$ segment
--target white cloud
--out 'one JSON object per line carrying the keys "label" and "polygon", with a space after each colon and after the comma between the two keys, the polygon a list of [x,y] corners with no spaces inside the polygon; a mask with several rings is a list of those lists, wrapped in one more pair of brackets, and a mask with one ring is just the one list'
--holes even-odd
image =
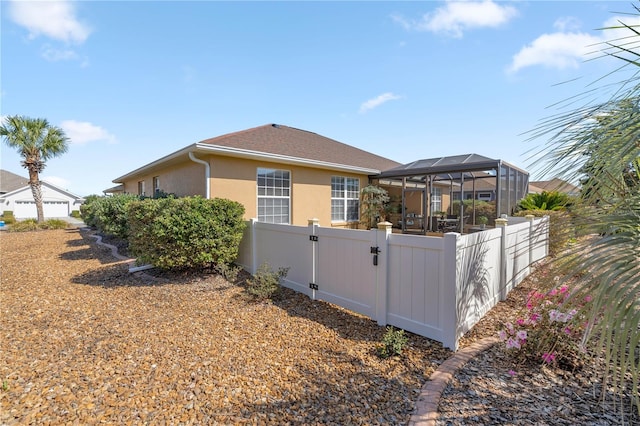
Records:
{"label": "white cloud", "polygon": [[42,57],[49,61],[53,62],[65,60],[74,60],[78,59],[78,55],[75,51],[68,49],[57,49],[52,47],[48,45],[44,45],[42,49]]}
{"label": "white cloud", "polygon": [[417,21],[409,21],[400,16],[392,16],[393,20],[407,30],[426,31],[448,35],[457,38],[461,38],[465,31],[480,28],[493,28],[504,24],[516,16],[518,12],[515,7],[508,5],[500,5],[491,0],[481,1],[448,1],[445,6],[437,8],[434,12],[423,15],[422,19]]}
{"label": "white cloud", "polygon": [[72,120],[67,120],[62,122],[60,127],[64,130],[67,136],[72,144],[80,144],[80,145],[96,141],[105,141],[109,143],[116,143],[117,141],[114,135],[111,134],[106,130],[101,127],[88,122],[83,122]]}
{"label": "white cloud", "polygon": [[41,35],[57,40],[68,42],[80,43],[85,42],[92,30],[85,24],[79,21],[76,16],[76,11],[72,2],[66,0],[26,1],[12,0],[9,4],[9,16],[15,23],[24,27],[28,30],[30,38],[35,38]]}
{"label": "white cloud", "polygon": [[601,38],[584,33],[563,33],[560,32],[551,34],[544,34],[540,36],[530,44],[521,49],[513,58],[507,72],[514,73],[523,68],[536,65],[541,65],[550,68],[562,69],[579,67],[580,63],[584,61],[586,55],[594,50],[594,44],[601,42]]}
{"label": "white cloud", "polygon": [[[550,68],[562,69],[571,68],[578,68],[582,62],[607,47],[603,44],[608,41],[623,45],[626,37],[634,36],[631,41],[635,42],[636,34],[627,28],[610,28],[614,27],[620,27],[622,22],[630,26],[640,26],[640,17],[612,17],[603,24],[603,28],[607,28],[594,35],[579,31],[579,21],[573,18],[561,18],[554,23],[554,27],[560,31],[541,35],[514,55],[507,71],[512,74],[526,67],[541,65]],[[626,45],[625,48],[636,49],[637,45]]]}
{"label": "white cloud", "polygon": [[365,102],[361,104],[359,112],[363,114],[389,101],[401,99],[402,96],[395,95],[391,92],[387,92]]}

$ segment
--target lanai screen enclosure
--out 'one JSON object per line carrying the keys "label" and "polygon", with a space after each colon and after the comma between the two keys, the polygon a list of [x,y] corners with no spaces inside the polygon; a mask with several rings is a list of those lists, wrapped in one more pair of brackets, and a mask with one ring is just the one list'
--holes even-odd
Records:
{"label": "lanai screen enclosure", "polygon": [[[519,201],[528,194],[529,173],[503,161],[494,159],[474,154],[425,159],[402,165],[372,177],[372,182],[382,187],[402,187],[401,222],[404,233],[408,220],[416,216],[413,212],[409,217],[406,210],[405,201],[408,195],[421,194],[421,217],[434,217],[434,197],[443,191],[449,191],[451,201],[462,200],[471,200],[471,211],[464,212],[465,202],[459,202],[455,212],[450,210],[450,214],[459,217],[459,233],[464,231],[465,219],[471,224],[476,224],[475,206],[476,200],[489,201],[495,205],[495,217],[513,213]],[[422,230],[434,231],[434,220],[427,220]]]}

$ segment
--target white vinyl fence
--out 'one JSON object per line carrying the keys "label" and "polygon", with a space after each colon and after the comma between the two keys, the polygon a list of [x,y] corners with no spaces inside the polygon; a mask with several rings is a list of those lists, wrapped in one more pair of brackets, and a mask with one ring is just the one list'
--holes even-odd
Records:
{"label": "white vinyl fence", "polygon": [[390,224],[381,224],[379,229],[370,231],[319,227],[316,220],[310,220],[307,227],[261,223],[253,220],[248,223],[241,246],[237,263],[253,274],[262,262],[268,262],[272,268],[289,267],[289,272],[283,284],[312,298],[326,301],[368,316],[382,325],[392,325],[441,342],[445,347],[456,350],[459,338],[474,325],[530,273],[530,266],[548,255],[549,217],[529,218],[510,217],[496,228],[466,235],[448,233],[441,237],[392,234]]}

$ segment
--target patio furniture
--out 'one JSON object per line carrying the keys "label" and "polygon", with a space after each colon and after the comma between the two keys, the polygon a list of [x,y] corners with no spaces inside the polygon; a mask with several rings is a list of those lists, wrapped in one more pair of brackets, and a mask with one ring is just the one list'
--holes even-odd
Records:
{"label": "patio furniture", "polygon": [[450,232],[458,230],[459,225],[459,221],[457,217],[455,218],[444,218],[438,219],[438,230],[441,232]]}

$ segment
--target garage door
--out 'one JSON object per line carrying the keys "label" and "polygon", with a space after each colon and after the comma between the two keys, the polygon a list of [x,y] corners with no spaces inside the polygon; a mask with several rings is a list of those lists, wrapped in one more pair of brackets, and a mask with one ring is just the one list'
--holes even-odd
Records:
{"label": "garage door", "polygon": [[[44,214],[45,218],[60,217],[67,217],[69,214],[69,203],[66,201],[44,201],[43,204]],[[35,201],[16,201],[14,208],[14,217],[19,219],[26,218],[37,218],[37,211]]]}

